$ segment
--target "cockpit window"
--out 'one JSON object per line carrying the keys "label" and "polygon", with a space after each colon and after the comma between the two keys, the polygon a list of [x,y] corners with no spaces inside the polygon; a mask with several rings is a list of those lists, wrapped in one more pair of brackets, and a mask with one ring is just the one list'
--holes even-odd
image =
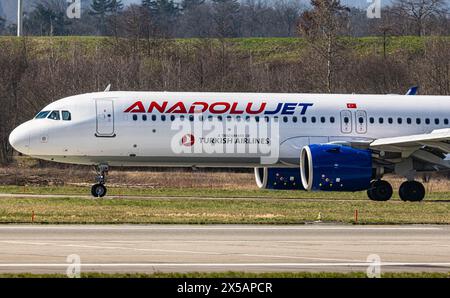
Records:
{"label": "cockpit window", "polygon": [[48,117],[48,119],[56,120],[60,120],[60,115],[59,111],[52,111]]}
{"label": "cockpit window", "polygon": [[68,111],[62,111],[62,119],[66,121],[70,121],[71,119],[71,113]]}
{"label": "cockpit window", "polygon": [[51,111],[42,111],[38,113],[35,117],[35,119],[43,119],[47,117],[50,112]]}

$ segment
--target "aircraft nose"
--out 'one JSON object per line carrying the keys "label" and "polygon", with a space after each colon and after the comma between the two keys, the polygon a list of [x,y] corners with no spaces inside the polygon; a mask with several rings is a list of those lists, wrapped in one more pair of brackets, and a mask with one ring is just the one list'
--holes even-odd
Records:
{"label": "aircraft nose", "polygon": [[22,153],[26,154],[29,149],[30,141],[30,135],[28,131],[28,129],[26,129],[25,125],[22,124],[16,128],[10,133],[9,138],[9,142],[14,149]]}

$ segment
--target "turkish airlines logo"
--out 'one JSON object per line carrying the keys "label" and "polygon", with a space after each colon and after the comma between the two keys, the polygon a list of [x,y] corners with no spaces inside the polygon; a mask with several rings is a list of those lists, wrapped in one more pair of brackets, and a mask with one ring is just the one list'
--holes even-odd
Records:
{"label": "turkish airlines logo", "polygon": [[190,134],[187,134],[183,136],[181,142],[182,145],[188,147],[192,146],[195,142],[195,138],[194,135]]}

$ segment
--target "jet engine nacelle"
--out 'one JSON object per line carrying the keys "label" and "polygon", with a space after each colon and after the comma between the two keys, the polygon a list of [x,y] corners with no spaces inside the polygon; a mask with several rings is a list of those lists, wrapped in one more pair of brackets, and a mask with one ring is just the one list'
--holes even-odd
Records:
{"label": "jet engine nacelle", "polygon": [[255,176],[256,182],[258,187],[262,189],[290,190],[305,190],[302,186],[299,168],[265,168],[255,168]]}
{"label": "jet engine nacelle", "polygon": [[300,158],[300,167],[303,187],[307,190],[336,191],[358,191],[368,189],[372,178],[372,156],[370,150],[355,149],[347,146],[328,144],[312,144],[302,148]]}

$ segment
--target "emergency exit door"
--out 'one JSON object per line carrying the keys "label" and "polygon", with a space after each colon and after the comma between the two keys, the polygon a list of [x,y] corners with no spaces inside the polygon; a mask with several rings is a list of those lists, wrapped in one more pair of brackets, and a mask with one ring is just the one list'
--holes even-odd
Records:
{"label": "emergency exit door", "polygon": [[367,114],[366,112],[362,110],[358,110],[357,112],[356,110],[356,132],[360,134],[364,134],[367,133]]}
{"label": "emergency exit door", "polygon": [[96,99],[96,137],[115,137],[114,126],[114,108],[113,101],[109,99]]}
{"label": "emergency exit door", "polygon": [[344,110],[340,112],[341,120],[341,132],[344,133],[351,133],[352,131],[352,114],[350,110]]}

